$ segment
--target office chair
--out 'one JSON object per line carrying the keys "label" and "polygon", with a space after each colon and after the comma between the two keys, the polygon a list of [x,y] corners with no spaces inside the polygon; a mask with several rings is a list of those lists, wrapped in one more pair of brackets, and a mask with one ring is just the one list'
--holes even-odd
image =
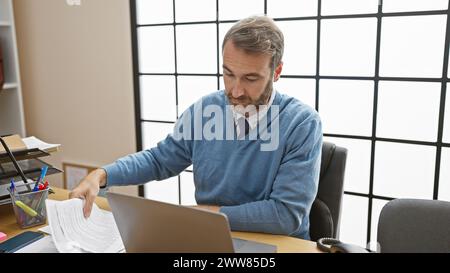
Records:
{"label": "office chair", "polygon": [[318,239],[323,237],[338,238],[342,197],[343,193],[344,178],[347,154],[347,149],[328,142],[324,142],[322,147],[321,166],[319,182],[317,195],[310,212],[310,234],[311,240],[317,241]]}
{"label": "office chair", "polygon": [[397,199],[389,202],[383,207],[379,218],[377,239],[379,244],[381,253],[416,252],[427,253],[429,252],[450,253],[450,202],[434,200],[408,199]]}

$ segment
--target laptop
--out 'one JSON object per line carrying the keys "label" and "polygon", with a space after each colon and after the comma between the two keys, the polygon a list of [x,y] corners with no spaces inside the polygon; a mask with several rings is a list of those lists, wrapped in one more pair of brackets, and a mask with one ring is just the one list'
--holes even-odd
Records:
{"label": "laptop", "polygon": [[273,253],[277,250],[276,246],[242,239],[232,238],[227,218],[225,214],[151,200],[143,198],[108,192],[107,198],[127,253],[128,252],[187,253]]}

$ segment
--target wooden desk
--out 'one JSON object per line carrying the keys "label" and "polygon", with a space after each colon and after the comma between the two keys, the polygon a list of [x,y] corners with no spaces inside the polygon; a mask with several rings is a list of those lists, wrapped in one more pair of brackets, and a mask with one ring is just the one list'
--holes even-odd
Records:
{"label": "wooden desk", "polygon": [[[316,246],[315,242],[295,238],[287,236],[263,234],[259,233],[241,232],[232,232],[232,236],[238,238],[276,245],[278,248],[278,252],[315,253],[320,253]],[[6,233],[9,239],[25,230],[18,228],[12,207],[12,205],[4,205],[0,207],[0,231]],[[48,198],[55,200],[64,200],[68,199],[68,191],[63,189],[54,188],[55,194],[51,194]],[[106,199],[101,197],[97,197],[96,203],[101,209],[110,210],[110,208]],[[27,229],[28,230],[37,230],[45,225],[38,226]]]}

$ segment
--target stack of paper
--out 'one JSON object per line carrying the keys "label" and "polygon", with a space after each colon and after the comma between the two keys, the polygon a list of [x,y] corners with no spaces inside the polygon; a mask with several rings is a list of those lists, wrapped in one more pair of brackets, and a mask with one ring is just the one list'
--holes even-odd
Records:
{"label": "stack of paper", "polygon": [[61,144],[50,144],[43,141],[33,136],[22,139],[28,149],[32,149],[37,148],[43,151],[50,153],[57,152],[60,145]]}
{"label": "stack of paper", "polygon": [[112,213],[100,209],[94,204],[90,217],[86,219],[83,215],[83,205],[84,201],[80,199],[72,199],[64,201],[46,200],[46,206],[48,218],[48,222],[51,230],[51,236],[56,247],[59,252],[68,253],[81,253],[85,252],[102,253],[111,253],[124,252],[124,246],[122,241]]}

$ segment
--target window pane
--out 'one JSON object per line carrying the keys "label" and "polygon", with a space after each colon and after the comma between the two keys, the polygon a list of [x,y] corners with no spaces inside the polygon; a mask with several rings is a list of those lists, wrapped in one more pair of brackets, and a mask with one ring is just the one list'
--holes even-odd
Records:
{"label": "window pane", "polygon": [[379,85],[378,110],[377,123],[377,136],[391,138],[416,140],[433,141],[437,141],[437,133],[441,84],[439,83],[407,82],[381,81]]}
{"label": "window pane", "polygon": [[206,0],[188,0],[190,1],[182,0],[176,0],[175,4],[176,12],[176,22],[186,22],[205,21],[209,21],[216,20],[216,1]]}
{"label": "window pane", "polygon": [[450,152],[450,148],[442,148],[441,155],[440,173],[439,186],[439,199],[441,200],[450,201]]}
{"label": "window pane", "polygon": [[377,234],[379,218],[381,211],[384,206],[389,201],[377,199],[373,199],[372,201],[372,205],[371,232],[371,238],[370,240],[371,244],[371,248],[373,251],[377,251],[377,242],[378,242],[377,238]]}
{"label": "window pane", "polygon": [[143,122],[142,125],[142,130],[143,148],[144,150],[156,147],[157,143],[165,139],[173,130],[174,124],[159,123],[151,122]]}
{"label": "window pane", "polygon": [[378,5],[380,0],[322,0],[321,14],[324,15],[352,14],[378,13]]}
{"label": "window pane", "polygon": [[247,17],[253,15],[260,15],[264,14],[264,0],[244,0],[246,1],[238,0],[219,0],[219,20],[239,20]]}
{"label": "window pane", "polygon": [[450,87],[447,83],[447,86],[446,100],[445,109],[444,127],[443,142],[450,143],[450,91]]}
{"label": "window pane", "polygon": [[343,199],[342,210],[342,214],[340,228],[340,234],[339,239],[344,242],[358,245],[362,247],[366,247],[367,227],[367,219],[368,203],[368,199],[364,197],[353,196],[349,195],[344,195]]}
{"label": "window pane", "polygon": [[273,18],[290,17],[317,16],[318,4],[318,0],[267,0],[267,15]]}
{"label": "window pane", "polygon": [[324,133],[346,134],[370,136],[372,133],[373,99],[373,81],[335,80],[320,80],[319,107],[319,113],[322,119]]}
{"label": "window pane", "polygon": [[436,148],[428,146],[405,144],[382,142],[376,142],[375,164],[374,179],[374,194],[384,196],[398,198],[423,198],[428,199],[432,198],[434,179]]}
{"label": "window pane", "polygon": [[302,102],[308,105],[315,109],[315,98],[316,80],[312,79],[303,79],[285,78],[281,78],[276,82],[274,84],[274,88],[282,94],[285,94],[298,99]]}
{"label": "window pane", "polygon": [[383,12],[391,12],[414,11],[438,10],[444,10],[448,8],[448,0],[434,0],[430,1],[418,0],[383,0]]}
{"label": "window pane", "polygon": [[179,113],[182,113],[189,107],[197,101],[202,97],[217,91],[217,77],[207,76],[179,76],[178,79],[178,91]]}
{"label": "window pane", "polygon": [[217,52],[216,31],[216,24],[202,24],[198,25],[183,25],[177,26],[177,57],[178,73],[217,73]]}
{"label": "window pane", "polygon": [[348,150],[347,157],[345,172],[344,190],[352,192],[364,193],[368,194],[369,190],[370,172],[371,148],[371,141],[366,140],[362,140],[342,138],[337,138],[325,137],[323,141],[328,141],[333,143]]}
{"label": "window pane", "polygon": [[181,204],[184,205],[192,206],[193,205],[197,205],[197,203],[195,197],[195,186],[194,182],[193,173],[188,172],[184,172],[180,174],[181,182],[180,186],[181,190]]}
{"label": "window pane", "polygon": [[175,80],[175,76],[141,76],[140,79],[141,111],[141,115],[142,119],[151,120],[172,121],[176,121],[176,103]]}
{"label": "window pane", "polygon": [[321,35],[320,75],[345,76],[374,76],[377,21],[375,18],[369,18],[361,19],[342,19],[322,20]]}
{"label": "window pane", "polygon": [[175,65],[174,55],[173,26],[163,26],[159,27],[142,27],[138,28],[139,65],[141,73],[174,73],[174,63]]}
{"label": "window pane", "polygon": [[446,20],[446,16],[442,15],[435,15],[431,16],[423,16],[391,17],[383,18],[381,36],[380,61],[380,75],[391,77],[442,77],[442,71],[445,34]]}
{"label": "window pane", "polygon": [[177,176],[161,181],[153,181],[148,183],[144,185],[145,198],[175,204],[179,204],[178,189],[178,176]]}
{"label": "window pane", "polygon": [[316,60],[317,28],[317,20],[306,20],[304,21],[296,21],[278,22],[277,24],[283,33],[285,40],[285,44],[283,60],[283,69],[282,73],[285,75],[316,75]]}
{"label": "window pane", "polygon": [[161,0],[137,0],[137,24],[146,24],[167,23],[173,23],[173,1]]}

